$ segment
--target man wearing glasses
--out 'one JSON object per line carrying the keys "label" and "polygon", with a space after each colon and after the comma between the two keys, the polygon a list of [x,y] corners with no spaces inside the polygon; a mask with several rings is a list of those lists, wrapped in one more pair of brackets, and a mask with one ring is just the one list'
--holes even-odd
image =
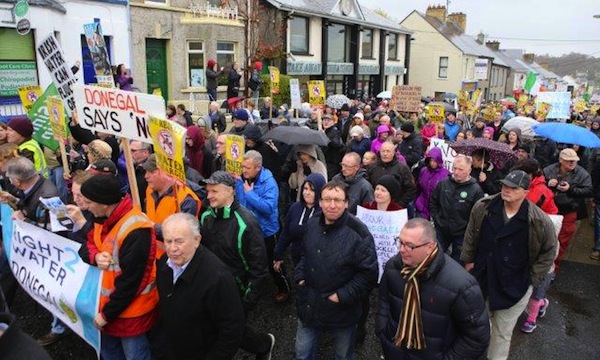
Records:
{"label": "man wearing glasses", "polygon": [[302,248],[302,258],[296,269],[295,280],[298,285],[296,297],[296,307],[299,320],[296,339],[296,359],[313,359],[321,333],[328,332],[333,339],[335,359],[353,359],[354,353],[356,326],[362,312],[362,303],[364,298],[373,287],[377,279],[378,267],[373,238],[366,226],[347,211],[348,201],[346,186],[339,181],[331,181],[322,188],[320,204],[323,214],[311,218],[307,223]]}
{"label": "man wearing glasses", "polygon": [[374,201],[374,191],[373,187],[366,178],[367,174],[365,169],[361,167],[361,157],[356,152],[346,153],[341,162],[341,172],[334,176],[332,180],[339,181],[345,183],[347,187],[348,199],[348,210],[351,214],[356,215],[358,205],[368,202]]}
{"label": "man wearing glasses", "polygon": [[391,360],[410,358],[429,359],[455,358],[460,359],[480,359],[485,352],[488,346],[490,336],[488,315],[481,291],[475,278],[467,273],[462,267],[443,252],[436,239],[434,227],[426,219],[414,218],[407,222],[396,239],[400,252],[388,261],[379,287],[379,302],[375,324],[376,333],[380,340],[385,358]]}

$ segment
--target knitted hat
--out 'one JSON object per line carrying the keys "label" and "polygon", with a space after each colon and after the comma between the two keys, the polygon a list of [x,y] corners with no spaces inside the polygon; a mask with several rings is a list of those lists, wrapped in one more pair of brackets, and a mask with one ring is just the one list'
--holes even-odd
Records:
{"label": "knitted hat", "polygon": [[362,135],[364,136],[364,132],[361,126],[356,125],[351,128],[349,132],[350,137]]}
{"label": "knitted hat", "polygon": [[483,131],[483,132],[487,132],[491,134],[492,136],[494,133],[495,132],[493,127],[485,127]]}
{"label": "knitted hat", "polygon": [[101,204],[110,205],[119,203],[122,198],[120,181],[116,176],[110,175],[95,175],[84,182],[81,186],[80,190],[83,196],[92,201]]}
{"label": "knitted hat", "polygon": [[28,117],[24,116],[20,116],[12,119],[8,122],[7,126],[16,132],[20,135],[25,138],[30,138],[33,133],[33,127],[32,123]]}
{"label": "knitted hat", "polygon": [[401,189],[401,185],[395,176],[391,175],[384,175],[378,180],[376,185],[380,185],[387,189],[390,194],[392,201],[397,201],[400,195]]}
{"label": "knitted hat", "polygon": [[409,122],[408,122],[401,125],[401,131],[409,133],[413,133],[415,129],[413,124]]}
{"label": "knitted hat", "polygon": [[258,61],[257,60],[254,64],[254,68],[259,71],[262,71],[263,66],[262,62]]}
{"label": "knitted hat", "polygon": [[216,61],[212,59],[209,59],[207,62],[207,64],[208,68],[212,69],[216,63]]}
{"label": "knitted hat", "polygon": [[257,126],[248,126],[244,131],[243,136],[247,139],[255,141],[259,140],[262,136],[262,134],[260,130]]}
{"label": "knitted hat", "polygon": [[355,113],[357,114],[354,114],[353,118],[355,119],[358,118],[363,121],[364,121],[364,114],[359,112]]}

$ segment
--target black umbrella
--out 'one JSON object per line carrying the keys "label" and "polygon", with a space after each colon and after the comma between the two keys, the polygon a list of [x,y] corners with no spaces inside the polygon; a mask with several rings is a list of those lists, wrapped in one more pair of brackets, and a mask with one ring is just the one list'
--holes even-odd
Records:
{"label": "black umbrella", "polygon": [[304,145],[309,145],[313,144],[321,146],[326,146],[330,140],[323,132],[295,126],[279,126],[267,132],[262,138],[264,140],[269,140],[269,139],[291,145],[303,144]]}
{"label": "black umbrella", "polygon": [[435,102],[431,102],[428,104],[429,106],[434,105],[439,105],[444,106],[444,111],[445,113],[452,112],[456,112],[456,110],[453,105],[446,102],[434,101]]}

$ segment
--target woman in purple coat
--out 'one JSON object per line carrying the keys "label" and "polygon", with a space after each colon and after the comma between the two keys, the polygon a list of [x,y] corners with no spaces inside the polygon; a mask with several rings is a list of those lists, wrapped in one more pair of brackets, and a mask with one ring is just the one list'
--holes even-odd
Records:
{"label": "woman in purple coat", "polygon": [[415,203],[416,210],[418,211],[419,216],[425,219],[430,219],[429,204],[432,193],[439,182],[446,179],[451,174],[444,166],[441,149],[436,147],[434,147],[426,153],[425,162],[426,166],[421,169],[417,186],[417,197]]}

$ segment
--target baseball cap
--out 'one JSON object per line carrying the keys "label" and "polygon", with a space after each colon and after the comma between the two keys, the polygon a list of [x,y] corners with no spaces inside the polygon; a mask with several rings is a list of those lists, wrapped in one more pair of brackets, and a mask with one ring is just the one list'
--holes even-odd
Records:
{"label": "baseball cap", "polygon": [[509,173],[504,179],[499,181],[504,185],[513,188],[521,187],[525,190],[529,190],[530,180],[529,175],[522,170],[514,170]]}
{"label": "baseball cap", "polygon": [[579,161],[580,159],[577,154],[576,151],[571,148],[564,148],[560,153],[560,159],[562,159],[568,161]]}
{"label": "baseball cap", "polygon": [[248,112],[244,109],[238,109],[233,112],[232,117],[234,119],[236,119],[244,121],[248,121],[249,119]]}
{"label": "baseball cap", "polygon": [[107,159],[100,159],[90,165],[90,171],[95,174],[106,174],[117,175],[117,168],[116,166],[111,160]]}
{"label": "baseball cap", "polygon": [[224,171],[216,171],[207,179],[202,180],[201,183],[204,185],[215,185],[222,184],[230,187],[235,188],[236,184],[235,178],[230,174]]}

